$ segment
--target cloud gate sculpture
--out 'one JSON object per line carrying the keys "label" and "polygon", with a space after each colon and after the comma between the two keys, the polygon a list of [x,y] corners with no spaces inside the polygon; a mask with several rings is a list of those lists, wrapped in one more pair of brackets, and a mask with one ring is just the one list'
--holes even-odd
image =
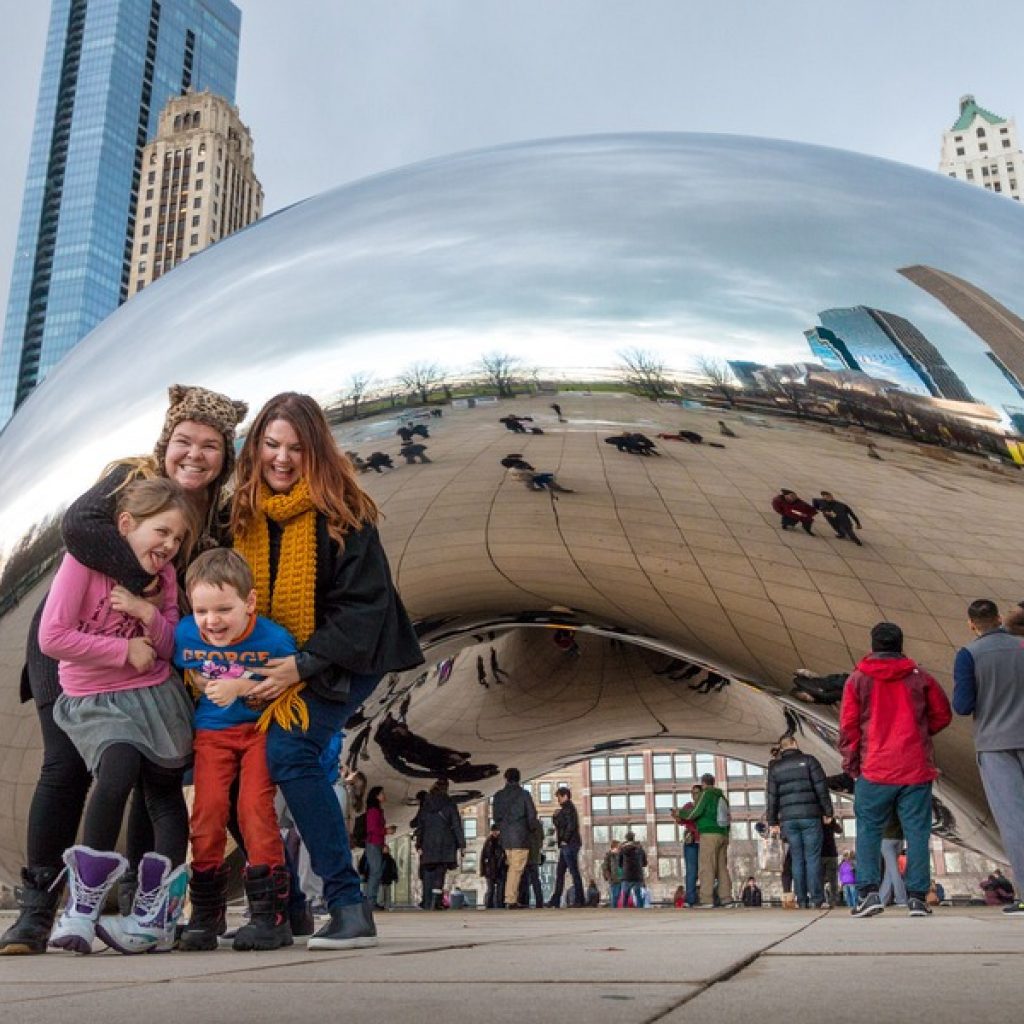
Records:
{"label": "cloud gate sculpture", "polygon": [[[113,314],[49,376],[0,435],[6,483],[0,509],[5,563],[0,593],[0,875],[9,880],[22,862],[25,820],[39,766],[38,724],[18,687],[28,621],[48,587],[58,513],[115,457],[147,451],[159,431],[168,383],[202,384],[248,400],[252,409],[280,389],[308,390],[336,410],[415,390],[416,367],[431,366],[457,399],[501,363],[504,398],[456,401],[430,422],[429,464],[404,465],[395,432],[406,405],[337,423],[346,450],[390,453],[398,468],[361,477],[384,511],[384,543],[428,657],[424,671],[389,678],[349,725],[347,755],[401,798],[443,771],[463,798],[492,792],[510,763],[531,776],[600,750],[646,745],[719,750],[764,763],[768,746],[789,728],[835,772],[836,708],[795,699],[793,672],[844,673],[865,652],[869,626],[884,618],[902,623],[911,653],[948,686],[954,648],[967,640],[964,607],[980,595],[1008,604],[1024,599],[1024,550],[1017,542],[1024,493],[1010,426],[1023,410],[1024,211],[1011,202],[931,173],[838,151],[747,138],[665,134],[558,139],[439,159],[362,181],[294,205],[194,257]],[[997,842],[973,764],[970,723],[959,721],[937,740],[936,828],[949,838],[990,853]],[[783,485],[809,499],[828,489],[855,508],[864,525],[861,548],[825,529],[782,531],[769,502]],[[573,493],[552,493],[499,463],[513,453]],[[603,441],[630,432],[654,439],[656,455]],[[508,415],[530,417],[509,433]]]}

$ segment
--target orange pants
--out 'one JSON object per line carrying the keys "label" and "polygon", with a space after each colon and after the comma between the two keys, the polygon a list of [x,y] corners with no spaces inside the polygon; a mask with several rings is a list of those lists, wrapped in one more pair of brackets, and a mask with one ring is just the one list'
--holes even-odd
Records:
{"label": "orange pants", "polygon": [[246,848],[246,856],[248,864],[275,866],[284,864],[284,852],[274,806],[275,786],[270,778],[266,758],[266,735],[257,731],[256,723],[247,723],[220,730],[197,730],[194,741],[194,803],[190,826],[193,869],[208,870],[221,864],[224,858],[230,809],[230,793],[235,777],[239,779],[237,810],[239,825]]}

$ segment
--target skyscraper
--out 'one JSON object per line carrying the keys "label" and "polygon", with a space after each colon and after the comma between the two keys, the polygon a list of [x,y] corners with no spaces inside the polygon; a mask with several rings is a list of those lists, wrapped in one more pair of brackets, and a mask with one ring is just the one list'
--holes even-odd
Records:
{"label": "skyscraper", "polygon": [[947,364],[935,346],[908,320],[895,314],[863,306],[823,310],[818,316],[826,329],[842,343],[843,349],[834,349],[836,356],[845,348],[846,358],[842,360],[847,369],[858,369],[872,376],[890,381],[908,393],[957,401],[974,402],[973,397],[963,382]]}
{"label": "skyscraper", "polygon": [[860,371],[860,366],[841,338],[831,331],[824,327],[815,327],[804,331],[813,355],[820,360],[825,369],[836,371],[847,370]]}
{"label": "skyscraper", "polygon": [[128,294],[134,294],[196,252],[260,218],[264,193],[254,173],[252,138],[233,105],[209,92],[191,93],[172,98],[161,113],[156,138],[144,148],[142,164],[143,179],[135,212],[135,235]]}
{"label": "skyscraper", "polygon": [[930,266],[916,265],[900,268],[898,272],[940,301],[984,342],[992,349],[986,354],[1018,394],[1024,397],[1024,320],[982,289],[957,276]]}
{"label": "skyscraper", "polygon": [[943,134],[939,171],[949,176],[975,184],[1020,201],[1022,192],[1020,185],[1024,155],[1019,148],[1014,118],[1003,118],[979,106],[972,95],[964,95],[960,101],[960,114],[951,128]]}
{"label": "skyscraper", "polygon": [[133,210],[140,185],[142,151],[168,98],[191,89],[209,89],[234,101],[241,14],[231,0],[53,0],[0,359],[0,425],[72,347],[127,297],[134,232]]}

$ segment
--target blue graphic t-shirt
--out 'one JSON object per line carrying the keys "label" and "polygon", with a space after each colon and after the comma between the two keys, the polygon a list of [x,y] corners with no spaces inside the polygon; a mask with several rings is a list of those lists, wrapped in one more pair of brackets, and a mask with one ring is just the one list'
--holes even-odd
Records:
{"label": "blue graphic t-shirt", "polygon": [[[237,675],[241,669],[258,675],[258,668],[269,660],[297,653],[297,647],[290,633],[272,620],[259,616],[255,617],[252,627],[236,642],[227,646],[217,647],[205,642],[194,618],[191,614],[182,620],[176,628],[174,664],[182,670],[211,678],[218,678],[226,674]],[[200,696],[195,715],[194,724],[196,729],[219,730],[257,721],[262,711],[249,707],[241,697],[226,707],[219,707],[204,695]]]}

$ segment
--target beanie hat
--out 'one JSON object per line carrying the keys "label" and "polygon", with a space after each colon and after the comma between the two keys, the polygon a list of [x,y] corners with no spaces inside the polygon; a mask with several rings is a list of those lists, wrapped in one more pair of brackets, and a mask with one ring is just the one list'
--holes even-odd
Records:
{"label": "beanie hat", "polygon": [[222,394],[195,386],[172,385],[168,390],[169,406],[162,431],[154,449],[158,470],[162,474],[169,441],[174,431],[182,422],[193,421],[212,427],[222,435],[224,442],[224,464],[217,481],[218,486],[228,479],[234,466],[235,458],[234,440],[236,427],[244,417],[248,409],[247,403],[233,400]]}

